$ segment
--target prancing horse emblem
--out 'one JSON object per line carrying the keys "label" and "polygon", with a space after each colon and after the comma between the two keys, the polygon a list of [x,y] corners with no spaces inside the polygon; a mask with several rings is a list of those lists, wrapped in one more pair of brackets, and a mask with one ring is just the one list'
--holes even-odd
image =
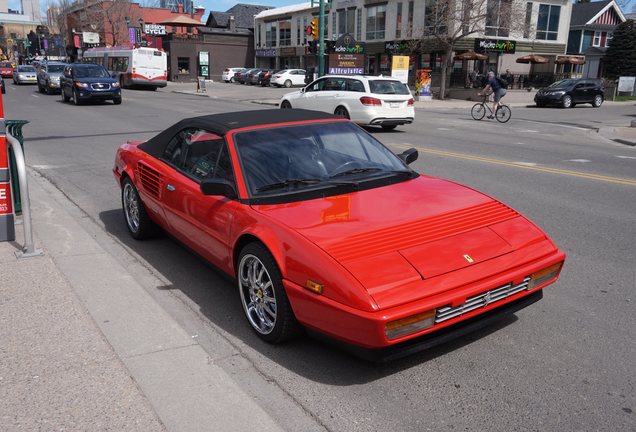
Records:
{"label": "prancing horse emblem", "polygon": [[467,254],[463,255],[463,256],[466,260],[467,262],[472,264],[473,262],[474,264],[474,260]]}

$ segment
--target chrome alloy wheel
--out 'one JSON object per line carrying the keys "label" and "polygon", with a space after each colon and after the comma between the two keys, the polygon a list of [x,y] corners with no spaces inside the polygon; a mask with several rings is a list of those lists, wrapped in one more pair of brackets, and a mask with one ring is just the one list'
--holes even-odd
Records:
{"label": "chrome alloy wheel", "polygon": [[124,211],[127,223],[131,231],[135,233],[139,231],[140,225],[139,205],[140,205],[138,196],[136,192],[132,183],[127,182],[124,186],[123,193],[123,199]]}
{"label": "chrome alloy wheel", "polygon": [[260,334],[267,335],[271,333],[275,327],[277,316],[277,304],[275,296],[275,288],[269,273],[261,260],[256,256],[252,254],[246,254],[241,260],[239,265],[238,278],[239,289],[242,303],[248,319],[253,328]]}

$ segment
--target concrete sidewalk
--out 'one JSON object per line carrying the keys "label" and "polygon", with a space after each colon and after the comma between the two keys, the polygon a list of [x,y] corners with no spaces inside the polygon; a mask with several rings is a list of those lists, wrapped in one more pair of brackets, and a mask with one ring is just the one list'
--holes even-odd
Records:
{"label": "concrete sidewalk", "polygon": [[24,244],[21,224],[16,227],[16,242],[0,242],[2,281],[0,288],[0,332],[2,343],[0,355],[0,428],[3,432],[44,430],[71,431],[153,431],[236,430],[278,431],[283,429],[214,362],[193,336],[187,333],[152,298],[79,222],[86,216],[46,179],[30,171],[29,184],[36,247],[44,250],[44,256],[18,259],[14,254]]}

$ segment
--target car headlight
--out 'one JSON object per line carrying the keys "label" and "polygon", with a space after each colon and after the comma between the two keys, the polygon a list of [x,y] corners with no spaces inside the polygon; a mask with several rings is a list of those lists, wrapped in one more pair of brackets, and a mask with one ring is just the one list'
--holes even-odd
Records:
{"label": "car headlight", "polygon": [[83,88],[87,88],[89,87],[88,83],[77,82],[73,83],[78,87]]}
{"label": "car headlight", "polygon": [[552,91],[545,94],[552,95],[562,95],[566,92],[564,91]]}
{"label": "car headlight", "polygon": [[118,82],[115,82],[110,85],[114,88],[118,88],[120,87]]}
{"label": "car headlight", "polygon": [[433,326],[436,314],[436,309],[427,311],[409,316],[404,318],[389,322],[385,324],[385,335],[388,340],[393,340],[411,334],[415,333]]}

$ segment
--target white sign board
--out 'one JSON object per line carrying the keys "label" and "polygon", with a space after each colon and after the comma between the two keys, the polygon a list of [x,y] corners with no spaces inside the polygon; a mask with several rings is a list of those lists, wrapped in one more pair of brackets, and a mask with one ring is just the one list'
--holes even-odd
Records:
{"label": "white sign board", "polygon": [[621,76],[622,77],[619,77],[618,92],[627,92],[631,93],[634,91],[634,87],[636,83],[636,77],[625,77]]}
{"label": "white sign board", "polygon": [[153,24],[144,24],[144,33],[150,35],[166,35],[166,29],[165,25]]}
{"label": "white sign board", "polygon": [[409,56],[402,56],[394,55],[392,59],[391,77],[397,79],[403,83],[408,83],[409,61]]}
{"label": "white sign board", "polygon": [[82,32],[82,41],[87,44],[99,44],[100,40],[99,34],[94,32]]}

